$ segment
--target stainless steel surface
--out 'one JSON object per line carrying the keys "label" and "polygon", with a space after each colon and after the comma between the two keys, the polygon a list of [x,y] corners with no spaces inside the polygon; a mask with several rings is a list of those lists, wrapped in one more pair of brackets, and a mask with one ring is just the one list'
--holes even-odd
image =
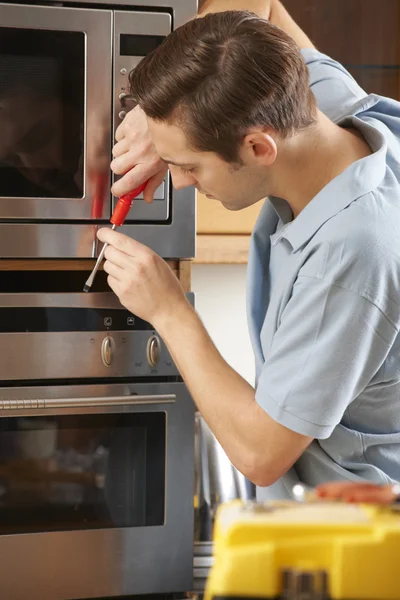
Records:
{"label": "stainless steel surface", "polygon": [[[171,9],[174,20],[174,28],[178,27],[196,16],[198,7],[198,0],[139,0],[124,0],[123,5],[128,8],[139,5],[143,7],[159,7],[169,9]],[[104,4],[121,6],[121,2],[118,0],[86,0],[86,4],[95,4],[99,5]],[[71,2],[75,2],[75,0],[63,0],[67,5]]]}
{"label": "stainless steel surface", "polygon": [[[41,307],[82,308],[105,309],[123,309],[123,307],[114,293],[106,292],[90,294],[86,294],[81,291],[76,293],[0,293],[0,307],[14,307],[18,308]],[[193,297],[192,293],[189,297]]]}
{"label": "stainless steel surface", "polygon": [[[108,243],[104,243],[101,251],[98,257],[94,267],[90,275],[85,284],[84,289],[85,292],[88,292],[92,286],[96,275],[103,259],[105,254],[105,252],[109,244]],[[116,225],[114,223],[111,229],[114,230],[116,229]]]}
{"label": "stainless steel surface", "polygon": [[[86,85],[84,137],[84,193],[82,198],[0,198],[0,218],[8,221],[0,223],[0,255],[4,258],[88,258],[96,256],[98,245],[96,235],[99,221],[107,224],[115,201],[110,194],[111,175],[108,166],[111,159],[112,137],[120,120],[119,113],[125,110],[119,96],[124,92],[129,70],[137,59],[113,53],[117,46],[117,39],[121,31],[134,29],[143,34],[166,34],[195,15],[197,8],[196,0],[144,1],[139,4],[144,7],[152,6],[155,11],[134,11],[134,3],[130,1],[123,4],[108,1],[107,8],[114,6],[119,10],[82,9],[65,6],[37,6],[0,3],[1,26],[9,27],[84,32],[86,37]],[[169,175],[165,181],[156,191],[154,203],[148,205],[140,196],[135,202],[123,232],[151,248],[165,258],[192,258],[195,254],[195,188],[173,191]],[[89,174],[97,170],[101,163],[103,171],[97,174],[104,178],[105,196],[101,215],[95,224],[91,215],[95,187]],[[112,93],[112,72],[113,57],[118,65],[114,73],[114,89]]]}
{"label": "stainless steel surface", "polygon": [[[0,253],[3,258],[19,258],[30,257],[53,258],[91,258],[93,254],[93,244],[97,238],[98,225],[69,224],[29,223],[12,224],[0,223]],[[195,256],[195,188],[187,188],[172,191],[173,200],[172,207],[171,222],[167,224],[155,224],[125,225],[118,230],[145,245],[166,259],[183,258],[191,258]]]}
{"label": "stainless steel surface", "polygon": [[[0,294],[0,307],[40,307],[83,308],[115,310],[121,309],[126,313],[127,325],[126,330],[82,331],[37,331],[0,333],[0,346],[2,358],[0,362],[0,380],[4,381],[53,379],[159,376],[177,376],[179,373],[166,346],[157,335],[159,360],[149,363],[148,342],[156,336],[156,331],[151,329],[130,330],[127,322],[135,317],[124,309],[115,295],[111,293],[99,293],[87,294],[76,294]],[[111,336],[113,340],[112,347],[113,358],[108,366],[104,361],[104,342]],[[193,294],[188,294],[188,298],[193,302]]]}
{"label": "stainless steel surface", "polygon": [[233,466],[222,447],[198,411],[195,418],[195,492],[197,499],[197,507],[195,513],[195,540],[201,542],[212,540],[212,531],[217,508],[222,503],[237,499],[245,501],[252,500],[255,495],[255,489],[237,469]]}
{"label": "stainless steel surface", "polygon": [[50,379],[93,378],[141,376],[177,376],[178,372],[165,345],[161,345],[161,355],[159,363],[155,366],[147,362],[147,342],[153,331],[116,331],[112,334],[115,341],[115,353],[113,362],[108,366],[103,365],[101,348],[103,341],[107,334],[103,332],[63,332],[41,333],[1,334],[1,346],[7,349],[0,362],[0,378],[5,381],[24,379],[29,380]]}
{"label": "stainless steel surface", "polygon": [[[164,383],[160,384],[117,384],[86,386],[66,386],[0,389],[0,399],[12,396],[26,399],[47,398],[55,400],[59,398],[90,398],[134,396],[155,398],[176,397],[176,402],[146,404],[136,403],[124,406],[105,407],[107,412],[165,412],[167,417],[166,519],[163,526],[56,532],[0,536],[0,551],[2,559],[0,565],[1,595],[8,600],[59,600],[85,598],[114,597],[131,594],[164,593],[190,590],[192,585],[193,553],[193,431],[194,418],[193,404],[183,383]],[[67,408],[42,409],[43,414],[92,414],[104,412],[105,406],[79,407],[71,406]]]}
{"label": "stainless steel surface", "polygon": [[[118,407],[142,404],[142,405],[171,403],[176,401],[176,395],[140,396],[111,396],[74,398],[5,398],[3,393],[3,399],[0,399],[0,417],[27,416],[36,416],[38,410],[66,408],[71,409],[75,408],[102,407]],[[20,389],[19,393],[24,396],[24,391]],[[45,412],[40,414],[46,414]]]}

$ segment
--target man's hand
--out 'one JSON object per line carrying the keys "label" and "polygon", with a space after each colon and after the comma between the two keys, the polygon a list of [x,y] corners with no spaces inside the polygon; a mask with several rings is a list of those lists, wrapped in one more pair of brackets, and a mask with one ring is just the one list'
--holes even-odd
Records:
{"label": "man's hand", "polygon": [[149,180],[144,192],[144,199],[150,204],[153,200],[155,191],[165,178],[168,168],[156,153],[148,128],[145,114],[138,105],[127,114],[123,121],[116,131],[116,143],[113,149],[114,159],[111,163],[111,168],[115,174],[124,176],[114,184],[112,191],[115,196],[119,197],[133,190],[145,181]]}
{"label": "man's hand", "polygon": [[200,4],[198,15],[202,17],[209,13],[214,13],[232,10],[238,10],[249,11],[254,13],[261,18],[268,19],[270,18],[271,6],[274,0],[246,0],[248,1],[240,0],[206,0]]}
{"label": "man's hand", "polygon": [[106,248],[104,270],[109,274],[108,283],[123,305],[130,311],[144,320],[149,322],[157,329],[174,313],[178,314],[181,310],[190,307],[180,283],[166,262],[146,246],[120,233],[105,228],[98,231],[98,239],[111,245]]}
{"label": "man's hand", "polygon": [[360,483],[352,482],[334,482],[330,483],[322,484],[316,488],[315,492],[317,497],[321,499],[347,502],[352,503],[373,503],[385,505],[393,503],[398,499],[400,486],[391,484],[379,485],[367,482]]}

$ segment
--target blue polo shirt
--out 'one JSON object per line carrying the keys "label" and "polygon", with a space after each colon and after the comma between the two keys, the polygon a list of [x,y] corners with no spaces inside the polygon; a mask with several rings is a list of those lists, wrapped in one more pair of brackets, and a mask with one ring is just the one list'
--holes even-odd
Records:
{"label": "blue polo shirt", "polygon": [[260,498],[289,497],[291,488],[299,480],[311,486],[330,480],[367,480],[379,483],[400,481],[400,259],[400,104],[393,100],[365,93],[341,65],[315,50],[304,50],[303,54],[309,69],[311,86],[321,111],[340,126],[357,128],[371,146],[372,154],[354,163],[322,189],[294,220],[288,204],[283,199],[269,198],[264,204],[253,232],[248,265],[248,315],[250,334],[256,359],[256,400],[269,416],[289,429],[315,439],[289,472],[271,487],[257,490]]}

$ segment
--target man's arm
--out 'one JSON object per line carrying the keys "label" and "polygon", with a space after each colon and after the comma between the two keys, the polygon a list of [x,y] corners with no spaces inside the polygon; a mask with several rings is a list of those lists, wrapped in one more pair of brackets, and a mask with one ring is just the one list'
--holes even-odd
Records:
{"label": "man's arm", "polygon": [[107,248],[104,269],[109,275],[108,282],[121,301],[131,312],[152,323],[167,346],[198,408],[232,462],[248,479],[261,486],[271,485],[287,471],[307,448],[313,438],[298,433],[280,424],[269,416],[256,402],[254,388],[229,366],[219,353],[195,311],[187,302],[181,286],[169,267],[163,260],[148,248],[123,234],[107,229],[101,229],[98,235],[100,240],[112,244]]}
{"label": "man's arm", "polygon": [[277,26],[290,36],[296,42],[300,49],[315,48],[312,42],[304,32],[297,24],[290,15],[283,5],[279,0],[271,0],[271,7],[269,19],[271,23]]}
{"label": "man's arm", "polygon": [[266,19],[270,19],[271,4],[274,0],[203,0],[199,2],[198,16],[202,17],[209,13],[214,13],[232,10],[236,10],[249,11],[254,13],[260,17]]}
{"label": "man's arm", "polygon": [[270,417],[267,413],[256,401],[254,388],[229,366],[220,354],[195,311],[189,306],[184,310],[180,310],[169,315],[167,319],[160,320],[156,326],[168,348],[198,408],[233,464],[251,481],[259,486],[270,486],[289,470],[310,444],[313,438],[296,432],[282,425]]}
{"label": "man's arm", "polygon": [[209,13],[213,13],[231,10],[245,10],[250,11],[262,18],[267,19],[272,23],[280,28],[293,38],[300,48],[314,48],[312,42],[292,18],[279,0],[199,0],[198,16],[202,17]]}

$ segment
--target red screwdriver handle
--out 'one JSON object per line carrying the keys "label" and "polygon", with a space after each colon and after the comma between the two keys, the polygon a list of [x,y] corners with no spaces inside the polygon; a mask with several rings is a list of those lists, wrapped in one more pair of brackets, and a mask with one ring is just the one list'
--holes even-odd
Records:
{"label": "red screwdriver handle", "polygon": [[131,208],[134,199],[142,193],[146,186],[149,181],[146,181],[135,189],[124,195],[119,198],[116,206],[110,220],[113,224],[119,227],[123,224]]}

